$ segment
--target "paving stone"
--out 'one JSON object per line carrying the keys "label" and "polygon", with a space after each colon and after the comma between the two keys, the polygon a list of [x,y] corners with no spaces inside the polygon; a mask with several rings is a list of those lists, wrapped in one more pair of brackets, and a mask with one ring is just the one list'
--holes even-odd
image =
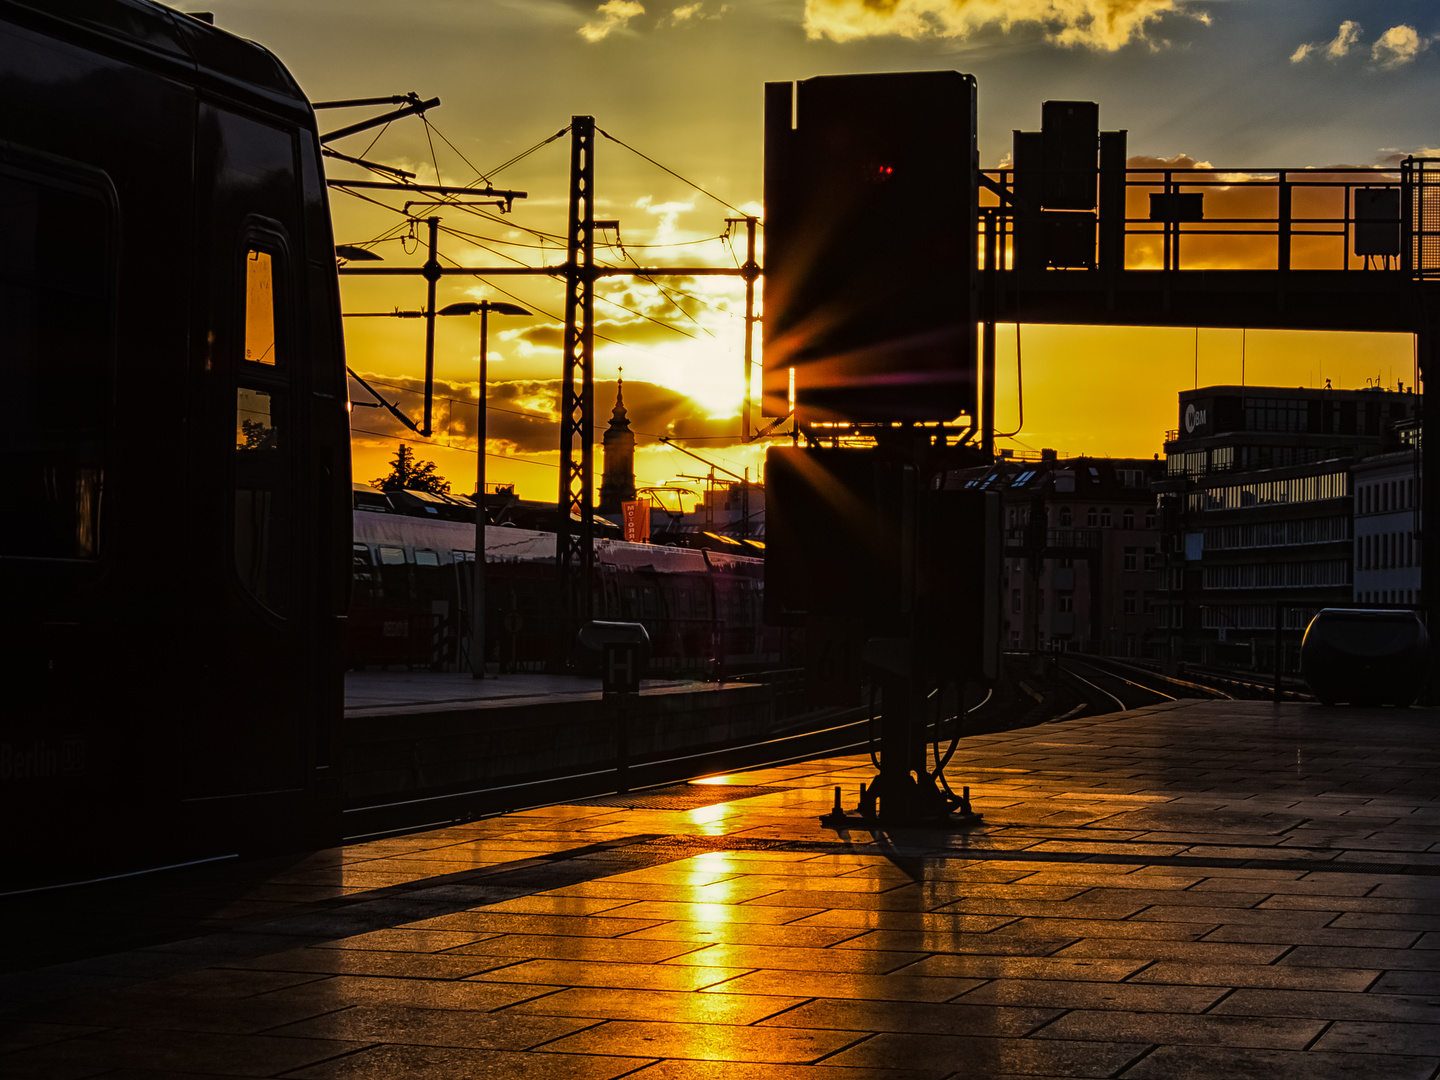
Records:
{"label": "paving stone", "polygon": [[429,1009],[380,1004],[354,1006],[273,1030],[270,1034],[297,1038],[342,1040],[512,1050],[523,1050],[551,1041],[591,1025],[596,1021],[565,1017],[483,1013],[450,1009]]}
{"label": "paving stone", "polygon": [[864,1038],[861,1032],[687,1023],[661,1023],[618,1020],[607,1022],[551,1043],[546,1049],[557,1053],[616,1053],[640,1057],[677,1058],[764,1063],[803,1063],[816,1061]]}
{"label": "paving stone", "polygon": [[1141,985],[1125,982],[1067,981],[1052,978],[999,978],[956,999],[959,1004],[979,1003],[1043,1008],[1142,1011],[1169,1013],[1202,1013],[1226,994],[1224,990],[1216,987]]}
{"label": "paving stone", "polygon": [[1214,1080],[1219,1077],[1260,1078],[1267,1080],[1353,1080],[1356,1076],[1369,1080],[1429,1080],[1437,1063],[1435,1059],[1367,1054],[1280,1051],[1250,1048],[1188,1046],[1161,1046],[1143,1060],[1120,1074],[1126,1080]]}
{"label": "paving stone", "polygon": [[1440,950],[1414,949],[1352,948],[1320,946],[1299,946],[1286,953],[1277,963],[1286,965],[1440,971]]}
{"label": "paving stone", "polygon": [[[627,1076],[626,1080],[943,1080],[951,1074],[950,1070],[838,1068],[825,1065],[789,1065],[669,1060],[655,1063]],[[1026,1080],[1044,1080],[1033,1077]]]}
{"label": "paving stone", "polygon": [[1315,1050],[1353,1053],[1401,1055],[1440,1058],[1440,1024],[1407,1022],[1403,1023],[1354,1021],[1345,1020],[1333,1023],[1315,1045]]}
{"label": "paving stone", "polygon": [[805,916],[790,924],[799,927],[814,926],[851,928],[856,931],[875,929],[928,932],[953,935],[984,933],[1014,921],[1011,917],[908,911],[862,911],[850,909],[833,909]]}
{"label": "paving stone", "polygon": [[1100,887],[1118,889],[1132,888],[1143,889],[1165,888],[1186,889],[1203,880],[1192,872],[1190,876],[1141,875],[1130,873],[1136,867],[1127,867],[1125,873],[1105,873],[1093,864],[1085,863],[1072,870],[1057,870],[1052,865],[1021,880],[1020,884],[1061,886]]}
{"label": "paving stone", "polygon": [[1129,982],[1228,987],[1250,987],[1305,990],[1362,991],[1372,986],[1381,973],[1374,969],[1352,969],[1336,967],[1303,967],[1274,964],[1246,964],[1212,965],[1185,963],[1174,961],[1158,961],[1128,977]]}
{"label": "paving stone", "polygon": [[165,1029],[177,1031],[241,1034],[261,1032],[321,1013],[332,1007],[318,1002],[314,996],[297,997],[269,994],[232,999],[178,995],[132,994],[117,992],[86,996],[27,1011],[33,1018],[56,1024],[96,1025],[108,1028]]}
{"label": "paving stone", "polygon": [[515,934],[488,938],[483,942],[448,951],[447,955],[478,955],[526,959],[560,959],[639,963],[655,963],[704,947],[696,943],[637,939],[632,936],[617,939],[534,934]]}
{"label": "paving stone", "polygon": [[702,944],[725,942],[738,944],[771,945],[807,948],[825,948],[865,933],[864,929],[849,927],[831,927],[789,924],[776,925],[748,923],[715,923],[677,921],[660,924],[625,936],[616,941],[649,940],[690,944],[690,948]]}
{"label": "paving stone", "polygon": [[[493,913],[484,909],[441,916],[408,924],[407,929],[442,930],[496,934],[526,933],[597,937],[615,937],[654,925],[659,919],[636,914],[623,917],[607,916],[576,917],[555,915]],[[632,904],[618,910],[628,910],[639,905]]]}
{"label": "paving stone", "polygon": [[20,1065],[38,1062],[72,1065],[145,1068],[245,1076],[265,1076],[296,1069],[365,1047],[366,1043],[323,1039],[285,1038],[263,1035],[235,1035],[153,1029],[113,1030],[38,1046],[14,1055]]}
{"label": "paving stone", "polygon": [[1258,925],[1244,925],[1232,924],[1221,926],[1205,936],[1206,942],[1231,942],[1254,943],[1272,942],[1306,946],[1324,946],[1354,948],[1405,949],[1417,944],[1421,935],[1415,932]]}
{"label": "paving stone", "polygon": [[730,993],[702,993],[603,988],[571,988],[521,1003],[506,1010],[505,1014],[542,1015],[684,1023],[745,1025],[754,1023],[801,1004],[806,998]]}
{"label": "paving stone", "polygon": [[1440,994],[1440,971],[1429,971],[1389,971],[1380,976],[1369,988],[1371,992],[1389,994]]}
{"label": "paving stone", "polygon": [[1086,1041],[1066,1042],[1028,1038],[992,1038],[922,1034],[881,1033],[826,1060],[828,1065],[879,1068],[918,1068],[949,1069],[958,1076],[986,1076],[1007,1072],[1061,1076],[1103,1077],[1112,1075],[1146,1048],[1143,1043],[1105,1043]]}
{"label": "paving stone", "polygon": [[385,952],[366,950],[344,950],[306,948],[274,953],[247,960],[230,961],[229,967],[278,972],[348,974],[437,979],[458,979],[513,962],[513,958],[463,955]]}
{"label": "paving stone", "polygon": [[537,914],[551,915],[586,916],[594,915],[622,905],[623,901],[612,898],[572,896],[559,896],[546,893],[524,896],[484,905],[475,909],[490,913]]}
{"label": "paving stone", "polygon": [[15,1022],[0,1022],[0,1054],[12,1053],[32,1047],[84,1036],[104,1031],[104,1026],[97,1025],[38,1020],[26,1020]]}
{"label": "paving stone", "polygon": [[[1195,941],[1103,938],[1095,937],[1081,940],[1058,951],[1056,955],[1071,957],[1138,958],[1149,960],[1182,960],[1205,964],[1268,964],[1287,953],[1286,947],[1274,944],[1233,944],[1210,941]],[[1336,966],[1360,966],[1354,964]]]}
{"label": "paving stone", "polygon": [[553,986],[541,985],[395,977],[391,978],[341,975],[321,981],[278,991],[268,997],[313,1003],[319,1012],[328,1012],[360,1005],[389,1005],[431,1009],[451,1009],[472,1012],[487,1012],[556,992]]}
{"label": "paving stone", "polygon": [[1059,1009],[1020,1008],[960,1002],[947,1004],[818,999],[799,1006],[763,1022],[762,1026],[838,1029],[856,1032],[903,1032],[996,1037],[1024,1036],[1059,1015]]}
{"label": "paving stone", "polygon": [[473,981],[484,981],[548,985],[566,987],[587,986],[630,987],[646,989],[693,990],[709,986],[748,972],[747,968],[689,967],[542,959],[522,962],[474,976]]}
{"label": "paving stone", "polygon": [[939,913],[989,914],[1022,917],[1059,917],[1077,919],[1124,919],[1146,909],[1146,903],[1130,901],[1106,901],[1092,902],[1084,899],[1046,900],[1019,900],[995,897],[968,897],[935,909]]}
{"label": "paving stone", "polygon": [[1199,893],[1192,889],[1135,888],[1118,889],[1098,887],[1089,889],[1077,899],[1088,903],[1134,905],[1138,911],[1152,905],[1208,907],[1251,908],[1270,898],[1271,894],[1263,890],[1239,891],[1219,897],[1210,892]]}
{"label": "paving stone", "polygon": [[1220,1015],[1214,1013],[1203,1015],[1157,1012],[1136,1012],[1074,1009],[1035,1033],[1036,1038],[1119,1040],[1157,1044],[1203,1044],[1301,1050],[1305,1048],[1325,1027],[1324,1022],[1312,1020]]}
{"label": "paving stone", "polygon": [[1259,907],[1276,909],[1341,911],[1349,913],[1377,913],[1400,914],[1429,912],[1433,907],[1428,900],[1408,898],[1389,898],[1370,896],[1337,898],[1332,896],[1321,896],[1278,894],[1265,899]]}
{"label": "paving stone", "polygon": [[726,943],[713,945],[677,956],[664,962],[669,965],[745,968],[768,970],[799,970],[838,973],[886,973],[906,966],[924,957],[925,953],[874,950],[808,949]]}
{"label": "paving stone", "polygon": [[1370,993],[1350,993],[1271,989],[1238,989],[1213,1009],[1214,1013],[1255,1016],[1290,1017],[1361,1021],[1374,1020],[1440,1025],[1440,1002],[1427,995],[1406,995],[1382,992]]}
{"label": "paving stone", "polygon": [[433,930],[387,929],[315,943],[312,947],[336,949],[361,949],[396,952],[436,953],[477,942],[490,935],[479,933],[454,932]]}
{"label": "paving stone", "polygon": [[704,988],[704,993],[822,997],[895,1001],[945,1002],[977,986],[983,981],[978,978],[925,977],[906,975],[852,975],[816,972],[768,970],[757,971],[715,983]]}
{"label": "paving stone", "polygon": [[450,1047],[384,1045],[368,1047],[353,1054],[286,1074],[298,1080],[430,1080],[462,1077],[466,1080],[609,1080],[632,1072],[643,1062],[631,1057],[583,1054],[522,1053]]}
{"label": "paving stone", "polygon": [[[732,905],[695,903],[691,904],[654,901],[642,901],[617,909],[616,914],[624,913],[622,921],[632,922],[646,920],[654,921],[671,920],[776,924],[792,922],[820,911],[823,906],[812,903],[795,907],[784,906],[778,907],[753,903]],[[636,930],[644,928],[637,925],[629,929]]]}

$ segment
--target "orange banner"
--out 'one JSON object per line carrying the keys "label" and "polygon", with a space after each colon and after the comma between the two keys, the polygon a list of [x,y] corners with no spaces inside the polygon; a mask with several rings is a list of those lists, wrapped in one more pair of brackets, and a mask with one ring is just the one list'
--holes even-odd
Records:
{"label": "orange banner", "polygon": [[622,501],[624,538],[627,542],[648,543],[650,536],[650,503],[646,500]]}

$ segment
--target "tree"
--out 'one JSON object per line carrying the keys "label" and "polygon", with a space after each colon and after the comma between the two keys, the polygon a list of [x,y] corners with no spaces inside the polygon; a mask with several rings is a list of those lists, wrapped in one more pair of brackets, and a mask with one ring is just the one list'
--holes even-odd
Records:
{"label": "tree", "polygon": [[413,451],[403,443],[399,443],[395,457],[390,460],[391,471],[388,475],[371,480],[371,485],[386,491],[396,491],[404,489],[422,490],[438,494],[448,494],[451,486],[449,481],[438,474],[436,465],[433,461],[417,462]]}

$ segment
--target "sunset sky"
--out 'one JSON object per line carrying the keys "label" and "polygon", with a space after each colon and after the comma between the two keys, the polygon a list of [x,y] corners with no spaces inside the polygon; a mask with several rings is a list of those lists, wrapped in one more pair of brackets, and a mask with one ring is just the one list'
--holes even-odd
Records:
{"label": "sunset sky", "polygon": [[[828,74],[953,68],[978,77],[981,166],[1007,163],[1013,129],[1037,130],[1044,99],[1098,100],[1101,128],[1129,130],[1129,154],[1238,168],[1379,165],[1440,146],[1440,5],[1428,0],[681,0],[409,0],[214,0],[216,25],[264,43],[285,62],[312,100],[415,93],[442,98],[427,127],[414,118],[334,143],[337,149],[414,171],[425,181],[467,184],[482,170],[499,186],[529,191],[508,217],[414,207],[443,217],[442,260],[470,266],[562,263],[570,139],[561,137],[499,173],[495,168],[562,130],[574,114],[594,115],[598,128],[745,212],[761,214],[762,84]],[[1201,383],[1246,383],[1353,386],[1412,384],[1412,342],[1407,338],[1179,328],[1159,330],[1024,326],[1024,428],[1009,447],[1150,457],[1175,423],[1177,391]],[[664,288],[622,277],[601,284],[597,340],[597,422],[608,421],[617,373],[623,365],[626,403],[639,438],[638,483],[658,486],[704,466],[654,440],[672,434],[720,465],[755,475],[763,448],[738,446],[743,346],[743,287],[737,278],[657,279]],[[517,483],[522,497],[551,500],[558,489],[556,403],[563,284],[539,276],[443,279],[437,304],[480,298],[519,301],[535,318],[491,317],[488,480]],[[729,208],[604,137],[596,148],[596,217],[620,219],[620,249],[609,232],[596,255],[612,265],[732,265],[745,254],[743,227],[724,242]],[[413,448],[467,493],[474,480],[478,316],[438,321],[436,440]],[[425,340],[421,320],[347,319],[348,362],[418,418]],[[392,265],[420,265],[424,256],[401,216],[337,192],[332,197],[337,242],[370,245]],[[347,312],[422,308],[426,296],[421,278],[341,279]],[[354,410],[355,479],[378,477],[403,430],[380,409]],[[999,329],[999,425],[1017,422],[1014,326]],[[321,113],[322,131],[364,117],[361,110]],[[331,176],[362,177],[360,170],[331,161]]]}

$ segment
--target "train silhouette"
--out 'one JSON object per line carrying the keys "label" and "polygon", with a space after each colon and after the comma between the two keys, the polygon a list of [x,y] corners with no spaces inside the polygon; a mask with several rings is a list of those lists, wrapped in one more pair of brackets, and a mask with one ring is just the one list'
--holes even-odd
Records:
{"label": "train silhouette", "polygon": [[[470,669],[469,612],[474,553],[474,524],[427,514],[423,500],[385,496],[356,484],[357,504],[353,520],[353,596],[348,620],[347,661],[353,668],[399,665],[440,670]],[[649,667],[652,673],[681,672],[708,677],[780,661],[783,647],[781,631],[763,625],[763,560],[749,555],[664,544],[636,544],[604,536],[594,539],[596,573],[592,609],[597,620],[643,623],[650,638]],[[538,670],[556,663],[557,649],[568,644],[558,597],[555,533],[510,525],[486,525],[486,659],[498,670]]]}
{"label": "train silhouette", "polygon": [[343,706],[342,654],[350,578],[349,428],[334,242],[313,108],[273,54],[196,18],[141,0],[0,0],[0,79],[8,109],[0,146],[0,341],[9,407],[0,442],[9,482],[0,525],[0,654],[0,803],[7,868],[19,878],[77,860],[129,866],[136,857],[234,850],[280,838],[296,846],[334,837],[341,794],[331,754]]}

